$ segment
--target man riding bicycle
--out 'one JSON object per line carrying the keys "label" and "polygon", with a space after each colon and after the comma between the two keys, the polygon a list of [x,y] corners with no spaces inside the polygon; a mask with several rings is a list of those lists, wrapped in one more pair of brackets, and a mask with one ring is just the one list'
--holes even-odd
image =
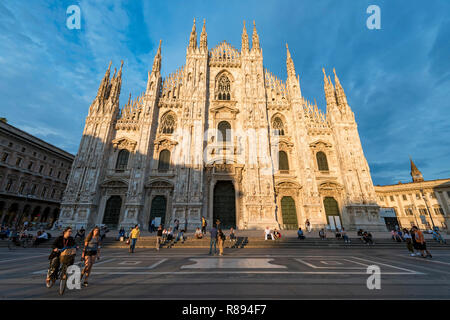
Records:
{"label": "man riding bicycle", "polygon": [[74,264],[75,257],[76,253],[76,244],[74,238],[70,235],[72,235],[72,227],[67,227],[63,232],[61,236],[57,237],[52,246],[52,251],[49,257],[50,263],[47,275],[46,282],[47,287],[51,287],[52,283],[50,282],[55,281],[57,275],[59,271],[60,266],[65,265],[63,266],[67,267]]}

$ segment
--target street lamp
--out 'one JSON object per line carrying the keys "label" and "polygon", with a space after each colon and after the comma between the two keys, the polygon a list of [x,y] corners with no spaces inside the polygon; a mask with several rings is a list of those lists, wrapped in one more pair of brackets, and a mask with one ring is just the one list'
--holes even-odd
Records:
{"label": "street lamp", "polygon": [[419,213],[417,208],[413,203],[412,206],[413,210],[413,214],[416,224],[416,226],[419,226],[417,218],[416,212]]}
{"label": "street lamp", "polygon": [[426,197],[424,191],[423,193],[423,189],[420,190],[421,194],[421,195],[424,201],[428,212],[433,226],[433,231],[435,228],[435,226],[434,221],[432,217],[432,213],[429,208],[428,205]]}

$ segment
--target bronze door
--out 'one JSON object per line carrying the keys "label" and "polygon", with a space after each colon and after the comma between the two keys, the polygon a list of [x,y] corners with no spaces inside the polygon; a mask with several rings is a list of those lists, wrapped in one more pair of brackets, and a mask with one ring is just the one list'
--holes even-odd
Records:
{"label": "bronze door", "polygon": [[281,200],[282,213],[283,223],[283,228],[287,230],[294,230],[298,229],[298,224],[296,210],[295,205],[295,201],[291,198],[293,197],[286,196],[288,197],[283,197]]}
{"label": "bronze door", "polygon": [[213,217],[213,221],[214,225],[218,218],[220,222],[220,227],[224,229],[228,229],[232,227],[236,229],[236,221],[235,198],[235,190],[232,181],[218,181],[215,186],[214,191]]}

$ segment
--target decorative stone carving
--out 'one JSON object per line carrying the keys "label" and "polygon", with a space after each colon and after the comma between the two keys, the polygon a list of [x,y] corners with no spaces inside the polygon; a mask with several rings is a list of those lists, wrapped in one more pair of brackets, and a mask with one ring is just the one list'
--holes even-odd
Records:
{"label": "decorative stone carving", "polygon": [[136,148],[137,142],[133,140],[123,137],[124,138],[119,138],[112,141],[112,143],[115,149],[125,149],[131,152],[134,152],[135,148]]}

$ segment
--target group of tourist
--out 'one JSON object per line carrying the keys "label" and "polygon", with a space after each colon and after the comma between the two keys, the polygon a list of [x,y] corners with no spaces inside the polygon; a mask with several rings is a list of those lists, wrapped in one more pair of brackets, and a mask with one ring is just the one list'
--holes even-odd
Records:
{"label": "group of tourist", "polygon": [[[223,231],[220,225],[221,223],[219,219],[217,219],[215,225],[211,228],[210,233],[211,238],[210,241],[210,246],[209,255],[213,254],[217,254],[217,245],[219,249],[219,256],[223,256],[223,251],[224,243],[226,239],[226,236]],[[213,246],[214,248],[214,253],[212,251]],[[234,230],[233,233],[233,237],[235,238],[234,234]]]}
{"label": "group of tourist", "polygon": [[[84,263],[80,281],[84,278],[83,285],[88,286],[88,279],[95,261],[100,259],[100,250],[102,241],[107,231],[106,227],[101,227],[95,226],[86,237],[84,227],[77,231],[75,238],[72,235],[72,227],[65,228],[61,236],[57,237],[52,245],[52,251],[49,257],[50,263],[47,275],[46,282],[47,286],[50,287],[50,282],[54,280],[55,271],[57,273],[62,263],[59,257],[62,251],[68,248],[77,248],[76,239],[80,238],[84,245],[81,258]],[[414,226],[409,230],[405,229],[392,231],[392,240],[406,243],[411,256],[432,257],[431,253],[427,250],[426,243],[423,232]],[[218,246],[219,256],[223,255],[224,242],[227,238],[220,225],[220,220],[216,220],[216,222],[210,230],[210,249],[209,254],[217,254],[217,248]],[[175,223],[175,229],[170,228],[166,229],[160,224],[156,230],[157,234],[156,249],[159,250],[161,245],[168,241],[173,241],[175,237],[174,230],[177,235],[175,241],[184,240],[185,238],[184,234],[185,230],[178,231],[180,225]],[[128,239],[130,253],[134,253],[137,241],[140,236],[140,230],[138,225],[136,225],[126,234],[124,228],[120,228],[119,236]],[[372,234],[368,231],[360,229],[357,234],[361,241],[367,244],[374,244]],[[273,240],[281,237],[281,233],[276,229],[272,231],[268,226],[264,232],[266,241],[270,238]],[[341,238],[346,242],[350,241],[344,228],[335,230],[335,238]],[[198,228],[195,233],[195,239],[203,239],[206,226],[206,222],[202,221],[202,229]],[[36,235],[35,241],[40,242],[42,238],[47,240],[51,237],[46,231],[42,231]],[[0,234],[4,234],[8,237],[14,230],[2,226]],[[228,236],[231,242],[236,241],[236,235],[232,227]],[[326,239],[326,233],[324,228],[319,230],[319,235],[321,239]],[[303,231],[300,226],[297,233],[299,239],[305,239]],[[75,253],[72,258],[63,263],[70,265],[74,263]],[[26,230],[26,227],[21,229]]]}
{"label": "group of tourist", "polygon": [[394,239],[398,241],[397,239],[402,239],[399,241],[405,241],[407,246],[408,251],[409,251],[411,256],[420,256],[424,258],[428,257],[432,258],[431,253],[427,250],[425,238],[423,233],[418,227],[414,226],[408,231],[405,227],[402,232],[398,231]]}
{"label": "group of tourist", "polygon": [[42,243],[45,242],[51,238],[51,234],[46,231],[42,229],[37,231],[36,235],[31,234],[30,229],[28,224],[25,224],[21,227],[16,229],[14,226],[10,227],[5,225],[0,227],[0,239],[4,240],[9,239],[15,243],[16,245],[20,245],[22,241],[27,240],[35,246],[37,246]]}
{"label": "group of tourist", "polygon": [[[407,234],[410,234],[411,231],[408,231],[405,227],[401,230],[396,228],[397,229],[392,230],[391,233],[391,237],[393,241],[402,242],[406,242],[408,238]],[[445,245],[446,241],[440,233],[438,228],[436,227],[431,231],[433,236],[433,240]]]}
{"label": "group of tourist", "polygon": [[[67,266],[73,265],[75,261],[76,250],[73,250],[78,248],[74,237],[72,237],[72,227],[66,227],[62,233],[62,235],[56,238],[52,245],[52,250],[48,258],[50,261],[46,279],[46,283],[47,287],[51,287],[51,282],[55,281],[62,264],[67,264]],[[89,233],[84,240],[83,250],[81,255],[81,259],[84,263],[84,267],[81,273],[80,282],[84,279],[83,284],[86,288],[88,285],[88,279],[95,261],[100,259],[100,252],[102,237],[100,228],[96,226]],[[60,259],[62,252],[68,249],[72,249],[74,254],[69,255],[68,259]],[[85,233],[81,229],[77,231],[77,235]]]}

